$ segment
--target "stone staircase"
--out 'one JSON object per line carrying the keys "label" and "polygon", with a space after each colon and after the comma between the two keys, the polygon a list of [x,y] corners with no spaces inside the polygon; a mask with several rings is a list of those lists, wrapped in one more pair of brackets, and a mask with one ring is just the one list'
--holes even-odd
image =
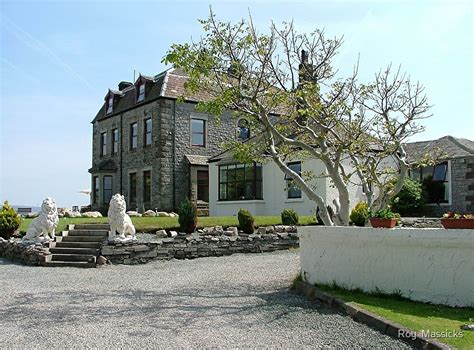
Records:
{"label": "stone staircase", "polygon": [[108,236],[109,224],[80,224],[78,225],[69,225],[68,230],[62,232],[62,234],[56,236],[56,241],[50,243],[50,254],[43,265],[49,267],[70,267],[89,268],[96,267],[96,260],[100,252],[101,247],[104,240]]}

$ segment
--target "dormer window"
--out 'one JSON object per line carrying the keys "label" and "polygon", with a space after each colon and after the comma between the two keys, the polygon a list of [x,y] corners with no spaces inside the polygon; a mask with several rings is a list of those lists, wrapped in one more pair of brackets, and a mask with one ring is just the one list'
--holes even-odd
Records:
{"label": "dormer window", "polygon": [[250,128],[248,120],[242,118],[238,121],[237,130],[237,136],[238,140],[244,141],[250,138]]}
{"label": "dormer window", "polygon": [[137,102],[141,102],[144,101],[145,97],[145,84],[143,81],[138,87],[138,89]]}
{"label": "dormer window", "polygon": [[112,94],[111,94],[108,99],[107,102],[107,112],[105,113],[110,114],[113,112],[113,105],[114,99]]}

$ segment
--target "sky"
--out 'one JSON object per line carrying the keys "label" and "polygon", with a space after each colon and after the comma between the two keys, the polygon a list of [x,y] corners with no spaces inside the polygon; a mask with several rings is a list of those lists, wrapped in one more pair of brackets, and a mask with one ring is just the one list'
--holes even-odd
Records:
{"label": "sky", "polygon": [[11,204],[37,206],[47,196],[54,197],[60,207],[89,204],[89,197],[78,191],[91,188],[89,170],[92,160],[92,120],[103,102],[108,88],[115,88],[121,80],[131,81],[140,72],[147,75],[157,74],[167,68],[160,61],[172,43],[183,43],[201,37],[202,31],[197,19],[208,17],[210,4],[219,19],[234,21],[248,17],[249,11],[258,28],[264,32],[273,21],[277,23],[293,20],[297,29],[302,32],[312,32],[315,28],[324,29],[328,36],[344,36],[344,44],[335,62],[342,72],[350,72],[359,56],[359,80],[369,82],[377,71],[393,63],[425,86],[433,117],[425,121],[426,131],[412,140],[427,140],[449,135],[474,140],[473,88],[474,76],[474,1],[293,1],[214,2],[194,1],[8,1],[0,0],[0,92],[0,200],[8,200]]}

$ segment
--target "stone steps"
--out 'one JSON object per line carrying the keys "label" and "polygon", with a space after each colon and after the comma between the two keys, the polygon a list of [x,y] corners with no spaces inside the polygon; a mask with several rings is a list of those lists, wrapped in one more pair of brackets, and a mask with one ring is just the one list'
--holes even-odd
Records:
{"label": "stone steps", "polygon": [[91,263],[92,262],[74,261],[49,261],[44,263],[44,266],[49,267],[67,267],[88,268],[92,268],[96,267],[96,263],[95,262]]}
{"label": "stone steps", "polygon": [[64,232],[56,237],[56,242],[51,242],[49,250],[51,254],[47,260],[43,264],[48,267],[68,267],[89,268],[96,267],[96,259],[99,254],[103,242],[108,236],[109,225],[103,224],[82,224],[80,225],[69,225],[68,230]]}
{"label": "stone steps", "polygon": [[61,242],[101,242],[107,237],[105,236],[89,236],[84,234],[82,235],[70,236],[66,236],[62,238]]}
{"label": "stone steps", "polygon": [[74,225],[73,229],[78,230],[104,230],[108,231],[110,227],[108,224],[76,224],[78,225]]}
{"label": "stone steps", "polygon": [[101,242],[64,242],[60,241],[62,242],[56,242],[55,247],[56,248],[91,248],[100,249],[101,245]]}
{"label": "stone steps", "polygon": [[54,255],[55,254],[74,254],[79,255],[77,254],[90,255],[95,255],[97,256],[100,251],[100,249],[88,248],[76,248],[66,247],[58,248],[54,247],[56,248],[50,248],[50,252]]}
{"label": "stone steps", "polygon": [[52,256],[52,260],[50,261],[73,261],[77,262],[80,261],[94,263],[96,262],[96,257],[95,255],[77,254],[53,254]]}
{"label": "stone steps", "polygon": [[67,237],[76,236],[86,236],[84,235],[91,236],[100,236],[105,237],[108,235],[108,231],[106,230],[79,230],[75,229],[73,230],[69,230],[67,234]]}

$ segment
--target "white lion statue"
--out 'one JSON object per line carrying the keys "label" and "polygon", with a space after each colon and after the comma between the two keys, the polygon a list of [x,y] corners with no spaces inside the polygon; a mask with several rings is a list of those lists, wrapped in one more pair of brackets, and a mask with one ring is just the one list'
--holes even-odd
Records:
{"label": "white lion statue", "polygon": [[[55,239],[55,230],[59,221],[57,207],[54,199],[48,197],[43,200],[40,213],[39,213],[38,217],[34,218],[30,224],[26,234],[23,238],[23,241],[44,242]],[[39,236],[43,235],[43,237]]]}
{"label": "white lion statue", "polygon": [[115,194],[111,199],[109,204],[108,217],[108,221],[110,225],[109,239],[114,239],[117,231],[119,233],[119,237],[122,239],[130,238],[131,239],[136,239],[136,231],[134,226],[131,220],[129,215],[126,214],[126,202],[124,196],[120,194]]}

